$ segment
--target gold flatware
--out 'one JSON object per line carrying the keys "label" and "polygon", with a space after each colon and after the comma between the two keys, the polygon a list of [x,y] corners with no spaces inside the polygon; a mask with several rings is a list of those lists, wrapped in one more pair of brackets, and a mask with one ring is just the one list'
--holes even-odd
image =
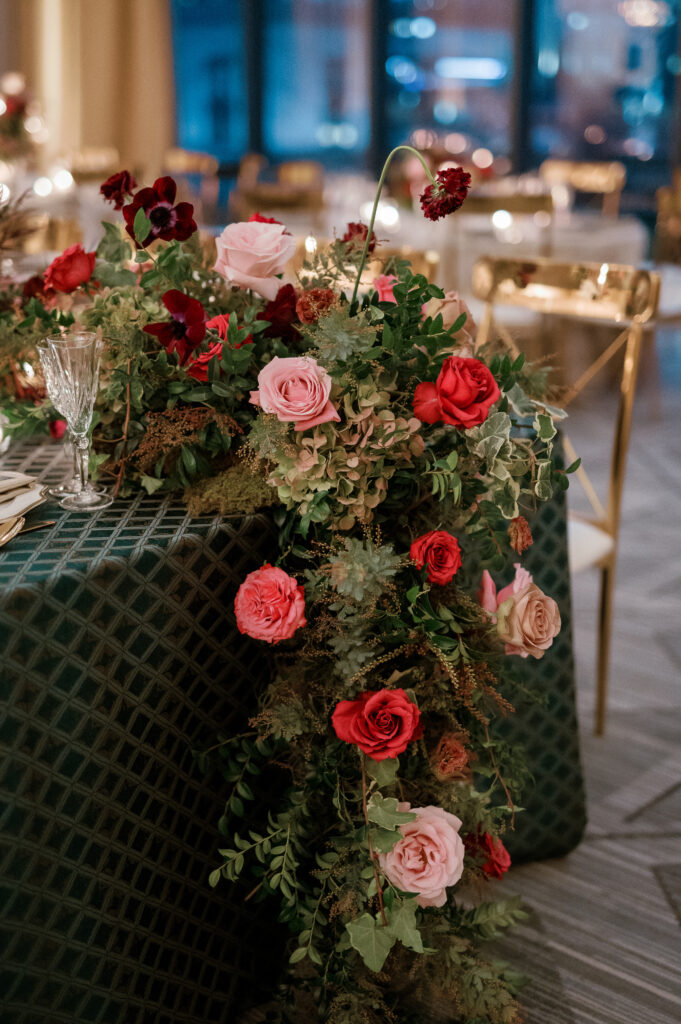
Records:
{"label": "gold flatware", "polygon": [[25,526],[19,531],[22,535],[26,533],[45,528],[55,525],[55,521],[42,521],[30,524],[27,526]]}
{"label": "gold flatware", "polygon": [[0,547],[4,546],[20,532],[25,524],[25,519],[22,515],[8,520],[0,524]]}

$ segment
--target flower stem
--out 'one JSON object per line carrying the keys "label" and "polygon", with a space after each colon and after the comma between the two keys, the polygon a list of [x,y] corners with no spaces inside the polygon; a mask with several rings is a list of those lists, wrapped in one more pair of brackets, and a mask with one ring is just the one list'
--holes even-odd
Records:
{"label": "flower stem", "polygon": [[373,848],[370,824],[368,815],[367,796],[367,782],[365,762],[366,760],[366,755],[362,754],[361,759],[362,781],[362,796],[364,817],[367,828],[367,835],[368,847],[373,869],[380,911],[383,925],[387,926],[387,921],[383,898],[383,893],[380,882],[377,866],[377,858]]}
{"label": "flower stem", "polygon": [[388,168],[393,157],[398,151],[403,150],[409,152],[418,158],[432,184],[437,184],[429,168],[420,153],[413,147],[403,144],[394,148],[388,155],[385,161],[379,180],[366,239],[364,245],[351,300],[351,307],[356,299],[360,281],[366,262],[376,217],[377,209]]}

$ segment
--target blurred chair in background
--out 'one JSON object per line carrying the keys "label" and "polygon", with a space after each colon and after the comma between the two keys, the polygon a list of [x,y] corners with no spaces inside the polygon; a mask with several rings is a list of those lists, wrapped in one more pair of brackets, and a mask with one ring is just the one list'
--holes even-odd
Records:
{"label": "blurred chair in background", "polygon": [[575,191],[602,195],[602,212],[604,216],[614,217],[618,215],[621,195],[626,181],[626,170],[623,164],[616,162],[594,162],[548,159],[541,164],[539,171],[541,178],[551,187],[562,186]]}
{"label": "blurred chair in background", "polygon": [[121,169],[120,155],[118,149],[114,147],[86,147],[80,150],[71,152],[68,159],[69,168],[76,184],[94,184],[98,186],[109,177]]}
{"label": "blurred chair in background", "polygon": [[[619,403],[615,422],[607,503],[603,505],[585,471],[580,467],[577,474],[593,510],[593,516],[571,515],[568,526],[570,565],[572,573],[590,567],[600,568],[601,577],[597,656],[595,734],[602,735],[605,728],[609,660],[612,624],[615,572],[622,497],[636,383],[639,366],[644,326],[655,317],[659,298],[660,283],[658,275],[631,266],[565,263],[548,260],[537,261],[532,269],[526,261],[483,259],[476,264],[473,281],[475,296],[485,302],[485,311],[475,344],[483,344],[491,335],[497,305],[519,306],[550,316],[568,317],[575,321],[608,323],[621,332],[568,389],[560,402],[565,408],[620,350],[624,350],[619,382]],[[577,457],[567,436],[562,437],[567,459],[571,462]],[[500,326],[499,331],[515,349],[513,341]]]}
{"label": "blurred chair in background", "polygon": [[259,154],[249,153],[242,158],[235,188],[230,195],[229,206],[231,216],[236,220],[247,220],[250,215],[256,212],[283,210],[320,211],[324,206],[323,189],[323,166],[315,161],[301,160],[282,163],[276,170],[276,181],[261,180],[260,175],[267,166],[267,160]]}
{"label": "blurred chair in background", "polygon": [[211,223],[216,222],[219,193],[219,161],[210,154],[191,151],[175,147],[167,151],[164,158],[164,172],[176,179],[182,198],[193,203],[195,208],[195,219],[200,222]]}

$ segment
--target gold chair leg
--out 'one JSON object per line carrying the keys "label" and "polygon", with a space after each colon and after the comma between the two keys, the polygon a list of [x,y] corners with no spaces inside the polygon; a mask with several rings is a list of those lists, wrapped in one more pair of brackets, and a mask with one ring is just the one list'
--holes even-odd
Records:
{"label": "gold chair leg", "polygon": [[604,735],[607,706],[608,676],[613,610],[615,569],[614,560],[601,570],[601,585],[598,627],[597,656],[597,684],[594,734],[598,736]]}

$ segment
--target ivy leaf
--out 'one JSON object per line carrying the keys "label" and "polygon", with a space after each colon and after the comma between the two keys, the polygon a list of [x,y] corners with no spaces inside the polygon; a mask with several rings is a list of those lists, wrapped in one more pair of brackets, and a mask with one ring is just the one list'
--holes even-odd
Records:
{"label": "ivy leaf", "polygon": [[368,816],[370,821],[384,828],[392,831],[397,829],[399,825],[416,820],[417,816],[415,813],[398,811],[398,799],[394,797],[385,798],[379,792],[373,794],[368,803]]}
{"label": "ivy leaf", "polygon": [[380,972],[395,941],[395,937],[384,925],[379,925],[371,915],[365,913],[361,917],[346,925],[351,944],[361,956],[366,966],[372,971]]}
{"label": "ivy leaf", "polygon": [[140,208],[135,216],[133,224],[133,230],[135,238],[142,245],[151,232],[152,225],[143,208]]}
{"label": "ivy leaf", "polygon": [[421,935],[416,924],[416,909],[417,905],[414,899],[396,901],[390,913],[389,926],[391,933],[407,947],[418,953],[423,953],[424,949]]}
{"label": "ivy leaf", "polygon": [[396,778],[399,762],[397,758],[393,758],[377,761],[367,758],[366,765],[367,774],[377,782],[380,789],[394,783]]}
{"label": "ivy leaf", "polygon": [[143,474],[140,481],[146,492],[151,495],[164,485],[164,479],[159,479]]}
{"label": "ivy leaf", "polygon": [[540,439],[544,441],[549,441],[556,435],[556,429],[550,415],[543,414],[539,413],[535,419],[533,425]]}

